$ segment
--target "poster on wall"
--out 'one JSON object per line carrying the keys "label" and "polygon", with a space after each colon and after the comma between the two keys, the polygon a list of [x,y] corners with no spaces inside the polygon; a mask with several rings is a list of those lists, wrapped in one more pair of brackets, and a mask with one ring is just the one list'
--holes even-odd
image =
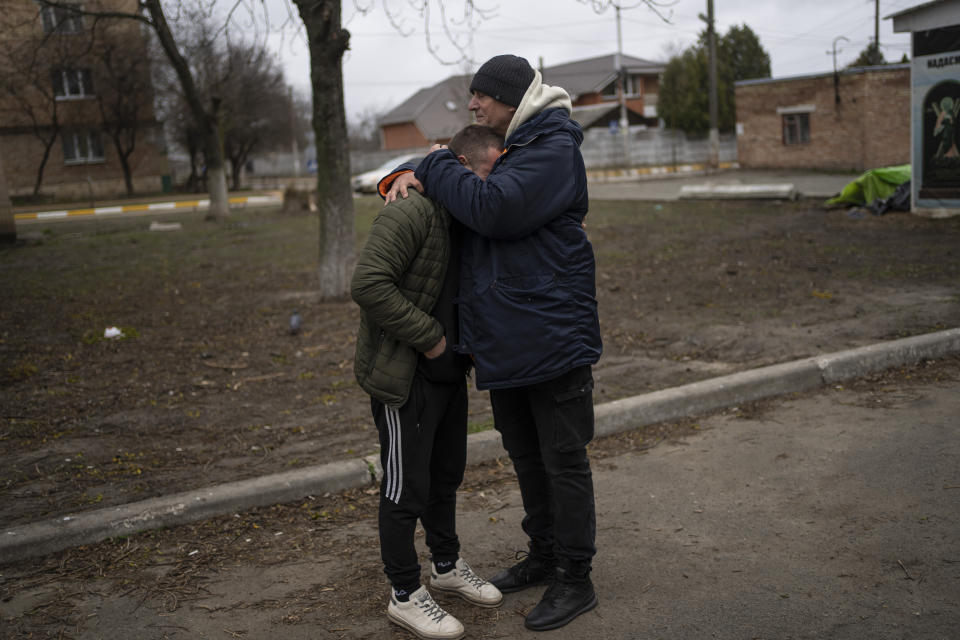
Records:
{"label": "poster on wall", "polygon": [[946,28],[913,32],[912,90],[914,163],[914,177],[916,202],[921,206],[956,206],[960,201],[960,25]]}

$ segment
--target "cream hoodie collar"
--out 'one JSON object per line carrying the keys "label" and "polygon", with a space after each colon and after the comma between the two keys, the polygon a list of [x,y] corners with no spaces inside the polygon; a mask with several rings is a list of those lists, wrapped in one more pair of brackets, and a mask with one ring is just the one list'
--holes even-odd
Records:
{"label": "cream hoodie collar", "polygon": [[549,108],[565,108],[568,113],[572,113],[572,102],[568,93],[563,88],[546,85],[542,83],[542,77],[539,70],[535,70],[535,76],[519,104],[506,133],[505,139],[509,140],[514,131],[523,123],[538,113]]}

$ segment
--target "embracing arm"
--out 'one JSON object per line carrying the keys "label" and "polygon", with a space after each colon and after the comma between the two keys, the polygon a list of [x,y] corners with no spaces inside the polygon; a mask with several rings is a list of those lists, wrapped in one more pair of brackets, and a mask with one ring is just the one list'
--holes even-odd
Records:
{"label": "embracing arm", "polygon": [[415,174],[431,198],[444,205],[453,216],[476,233],[494,239],[517,239],[530,234],[570,209],[586,178],[577,170],[579,149],[568,135],[560,133],[524,146],[510,148],[501,158],[485,181],[460,165],[449,150],[431,152],[418,166]]}
{"label": "embracing arm", "polygon": [[375,219],[365,246],[358,259],[351,285],[351,297],[384,331],[421,352],[428,353],[437,347],[444,337],[443,327],[436,319],[418,308],[402,294],[398,285],[425,240],[426,230],[416,219],[416,214],[407,210],[411,204],[408,200],[405,207],[394,205],[386,207]]}
{"label": "embracing arm", "polygon": [[395,201],[401,196],[405,200],[408,196],[408,189],[413,188],[422,194],[423,190],[422,184],[415,178],[413,173],[417,165],[411,162],[407,162],[394,169],[391,173],[383,177],[378,183],[377,189],[379,194],[385,201],[385,205]]}

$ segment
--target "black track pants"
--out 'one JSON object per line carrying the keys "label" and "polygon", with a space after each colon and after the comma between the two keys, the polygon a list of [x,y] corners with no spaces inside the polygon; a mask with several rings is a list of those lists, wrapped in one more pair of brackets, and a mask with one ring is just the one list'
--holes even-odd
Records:
{"label": "black track pants", "polygon": [[426,542],[434,561],[457,560],[460,547],[455,524],[456,492],[462,481],[466,461],[467,395],[465,380],[454,384],[433,383],[417,376],[406,404],[399,409],[392,409],[373,399],[371,405],[380,440],[383,475],[380,494],[379,527],[382,559],[386,573],[393,587],[414,590],[420,584],[420,566],[413,540],[418,517],[426,531]]}

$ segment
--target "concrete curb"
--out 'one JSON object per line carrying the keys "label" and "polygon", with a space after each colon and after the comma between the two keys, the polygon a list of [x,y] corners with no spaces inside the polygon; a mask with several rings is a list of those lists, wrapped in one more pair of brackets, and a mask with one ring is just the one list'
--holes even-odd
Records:
{"label": "concrete curb", "polygon": [[[0,564],[55,552],[70,547],[153,529],[193,522],[246,509],[297,500],[309,495],[340,491],[370,485],[382,476],[378,455],[337,462],[215,486],[6,529],[0,536]],[[769,397],[808,390],[890,368],[960,354],[960,328],[957,328],[742,372],[602,404],[596,407],[596,435],[603,436],[655,423],[703,414],[725,407]],[[499,435],[495,430],[468,436],[468,465],[505,456]]]}
{"label": "concrete curb", "polygon": [[[209,207],[209,198],[196,198],[166,201],[146,202],[96,207],[84,207],[55,210],[31,211],[15,213],[14,218],[17,223],[44,222],[61,219],[94,216],[108,216],[120,214],[187,212],[206,211]],[[282,191],[271,192],[253,195],[228,196],[229,208],[242,208],[272,206],[281,206],[283,202]]]}
{"label": "concrete curb", "polygon": [[686,185],[682,186],[679,195],[679,199],[778,199],[795,200],[800,196],[793,183],[772,183],[770,184],[720,184]]}

